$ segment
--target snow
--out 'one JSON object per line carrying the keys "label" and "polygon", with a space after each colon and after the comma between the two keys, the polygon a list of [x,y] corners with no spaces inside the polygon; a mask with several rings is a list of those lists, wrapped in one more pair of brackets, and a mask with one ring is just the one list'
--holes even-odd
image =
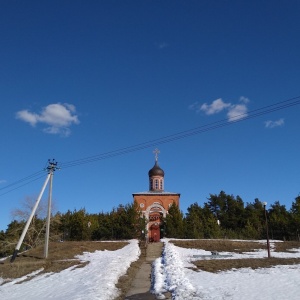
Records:
{"label": "snow", "polygon": [[[300,291],[300,265],[285,265],[253,270],[251,268],[235,269],[214,273],[195,270],[192,261],[198,259],[193,255],[211,255],[209,251],[194,249],[186,249],[178,247],[171,243],[169,239],[164,239],[164,248],[162,256],[153,262],[152,273],[152,293],[156,294],[157,299],[165,299],[163,294],[167,291],[172,292],[172,300],[196,300],[200,299],[229,300],[254,300],[263,299],[268,300],[285,299],[294,300],[299,299]],[[78,257],[81,261],[89,261],[89,264],[82,268],[72,267],[58,273],[48,273],[44,274],[39,270],[22,278],[13,280],[0,286],[0,299],[10,300],[27,299],[87,299],[91,300],[98,299],[102,300],[113,299],[119,294],[115,286],[120,276],[124,275],[132,262],[138,259],[140,253],[137,240],[130,240],[128,245],[121,249],[114,251],[97,251],[93,253],[85,253]],[[219,252],[223,255],[233,255],[225,259],[254,258],[261,258],[267,256],[265,241],[262,241],[262,247],[258,251],[239,254],[237,253]],[[294,253],[271,252],[272,257],[300,257],[300,249],[292,249]],[[31,275],[31,280],[22,282]],[[271,241],[271,251],[274,244]],[[4,281],[0,277],[0,284]]]}
{"label": "snow", "polygon": [[58,273],[47,273],[39,275],[28,281],[17,284],[21,279],[17,279],[0,286],[0,299],[10,300],[11,299],[15,300],[22,299],[70,299],[74,300],[79,299],[100,300],[113,299],[118,295],[118,291],[115,285],[118,281],[119,277],[125,274],[128,268],[132,262],[137,260],[140,254],[137,240],[131,240],[128,245],[121,249],[114,251],[97,251],[93,253],[85,253],[77,257],[82,261],[89,261],[89,264],[82,268],[71,267]]}
{"label": "snow", "polygon": [[[300,289],[300,283],[299,279],[300,271],[300,265],[287,265],[277,266],[270,268],[262,268],[254,270],[250,268],[234,269],[217,273],[213,273],[202,271],[195,271],[192,261],[202,259],[192,257],[195,255],[210,255],[210,251],[180,248],[169,242],[171,240],[165,239],[164,241],[165,245],[162,257],[157,259],[153,265],[153,276],[158,278],[158,282],[152,287],[152,292],[157,295],[160,299],[164,299],[163,294],[166,290],[171,291],[173,300],[194,299],[219,299],[238,300],[245,299],[250,300],[265,299],[269,300],[284,299],[299,299]],[[245,253],[241,254],[225,252],[218,252],[222,255],[232,255],[222,259],[262,258],[267,256],[265,245],[262,244],[262,249],[255,252]],[[272,257],[300,257],[300,249],[293,249],[294,253],[289,253],[271,252]],[[273,242],[270,248],[273,249]]]}

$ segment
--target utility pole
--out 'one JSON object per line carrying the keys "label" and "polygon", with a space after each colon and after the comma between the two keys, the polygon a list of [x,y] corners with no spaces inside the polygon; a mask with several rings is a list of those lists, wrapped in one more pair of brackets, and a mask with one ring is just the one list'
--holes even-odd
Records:
{"label": "utility pole", "polygon": [[51,163],[50,159],[48,162],[49,164],[47,168],[48,172],[48,173],[50,176],[49,190],[48,203],[47,219],[46,228],[45,240],[44,253],[44,258],[47,258],[48,256],[49,239],[50,227],[51,214],[52,198],[52,192],[53,178],[53,174],[54,172],[57,168],[57,161],[56,163],[53,159]]}
{"label": "utility pole", "polygon": [[270,258],[271,257],[270,252],[270,244],[269,240],[268,225],[267,213],[266,208],[267,202],[263,202],[264,209],[265,219],[266,227],[267,243],[268,258]]}
{"label": "utility pole", "polygon": [[[48,160],[49,166],[48,164],[47,171],[48,169],[48,174],[46,179],[34,206],[21,235],[13,254],[10,261],[12,263],[15,259],[19,251],[24,239],[27,232],[30,224],[38,206],[46,187],[49,181],[52,177],[53,173],[57,168],[57,162]],[[48,228],[48,221],[50,225],[50,219],[49,214],[50,214],[51,217],[51,208],[49,213],[49,206],[48,204],[48,209],[47,226]],[[51,192],[51,196],[53,191],[49,192],[49,196]],[[51,184],[51,190],[52,188],[52,182]],[[51,199],[50,195],[48,199]],[[48,247],[48,243],[47,241],[47,245]],[[49,229],[50,228],[46,229],[49,230]]]}

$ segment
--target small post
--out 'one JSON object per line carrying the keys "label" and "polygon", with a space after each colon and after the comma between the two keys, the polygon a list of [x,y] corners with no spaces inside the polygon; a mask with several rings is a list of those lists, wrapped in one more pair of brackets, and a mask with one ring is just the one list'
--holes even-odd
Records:
{"label": "small post", "polygon": [[266,227],[267,243],[268,258],[270,258],[271,257],[270,252],[269,234],[268,231],[268,224],[267,213],[266,208],[267,202],[263,202],[264,209],[265,219]]}

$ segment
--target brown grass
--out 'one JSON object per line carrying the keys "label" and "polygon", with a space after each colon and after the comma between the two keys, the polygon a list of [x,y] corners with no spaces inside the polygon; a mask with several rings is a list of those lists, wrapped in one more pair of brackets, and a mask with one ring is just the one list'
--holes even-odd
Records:
{"label": "brown grass", "polygon": [[[220,259],[222,258],[199,260],[193,262],[197,270],[201,270],[211,272],[217,272],[234,269],[243,268],[250,268],[254,269],[261,268],[269,268],[278,265],[287,265],[300,264],[300,258],[269,258],[260,258],[230,259]],[[207,251],[228,252],[239,253],[255,251],[259,249],[266,249],[266,245],[265,244],[253,241],[242,241],[220,240],[175,240],[171,242],[180,247],[187,248],[202,249]],[[294,248],[300,248],[300,242],[274,242],[275,248],[273,251],[280,252],[287,252],[292,253]],[[267,250],[266,251],[266,257],[267,257]]]}
{"label": "brown grass", "polygon": [[19,278],[35,271],[43,268],[43,272],[59,272],[72,266],[82,267],[89,262],[81,262],[74,257],[77,255],[83,254],[83,252],[93,252],[97,250],[108,250],[113,251],[122,248],[128,244],[127,242],[93,242],[84,241],[80,242],[51,242],[49,245],[48,259],[44,259],[44,246],[40,246],[23,253],[19,254],[13,263],[10,263],[10,259],[0,262],[0,275],[4,280],[4,284],[14,278]]}
{"label": "brown grass", "polygon": [[192,263],[197,267],[197,270],[200,270],[214,273],[229,270],[243,268],[250,268],[254,269],[263,268],[268,268],[273,267],[277,265],[287,265],[300,264],[300,258],[269,258],[271,259],[265,258],[252,258],[248,259],[221,259],[203,260],[199,260]]}

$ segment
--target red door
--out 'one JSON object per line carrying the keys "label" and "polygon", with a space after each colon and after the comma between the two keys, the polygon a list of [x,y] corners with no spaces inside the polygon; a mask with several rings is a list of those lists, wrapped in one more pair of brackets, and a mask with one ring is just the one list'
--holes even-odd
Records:
{"label": "red door", "polygon": [[151,228],[151,241],[155,242],[159,242],[160,240],[160,229],[158,225],[152,225]]}

